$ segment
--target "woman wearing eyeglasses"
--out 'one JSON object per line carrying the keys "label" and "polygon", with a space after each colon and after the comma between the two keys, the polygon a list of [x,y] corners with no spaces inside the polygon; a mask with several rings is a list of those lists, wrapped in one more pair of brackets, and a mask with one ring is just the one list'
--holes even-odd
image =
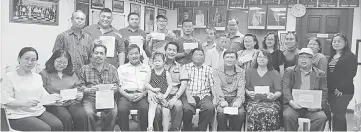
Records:
{"label": "woman wearing eyeglasses", "polygon": [[279,43],[278,34],[274,32],[269,32],[271,33],[267,33],[265,37],[263,43],[262,41],[263,47],[263,48],[267,50],[267,51],[271,53],[273,65],[273,68],[278,71],[281,75],[282,76],[284,72],[284,60],[285,58],[282,52],[279,48]]}
{"label": "woman wearing eyeglasses", "polygon": [[348,40],[346,35],[341,34],[337,34],[332,38],[331,45],[331,53],[330,57],[328,61],[327,78],[328,88],[329,97],[328,97],[331,108],[333,115],[333,124],[332,122],[333,131],[347,131],[346,117],[346,113],[347,107],[354,94],[354,89],[353,78],[355,77],[357,70],[357,58],[350,50]]}
{"label": "woman wearing eyeglasses", "polygon": [[78,79],[75,73],[73,73],[73,67],[71,57],[69,53],[65,50],[60,49],[55,51],[51,57],[46,63],[46,68],[40,73],[42,77],[43,81],[43,85],[49,93],[55,93],[59,94],[65,91],[71,89],[75,89],[72,93],[76,92],[76,99],[66,99],[63,97],[62,101],[58,101],[58,102],[52,105],[46,107],[48,112],[53,114],[60,119],[64,127],[64,131],[88,131],[88,124],[87,120],[88,120],[86,113],[81,103],[82,97],[83,97],[83,93],[81,89],[78,85]]}
{"label": "woman wearing eyeglasses", "polygon": [[321,53],[322,51],[322,47],[321,43],[319,39],[315,37],[311,38],[310,38],[308,42],[307,48],[313,49],[312,50],[314,55],[313,60],[313,65],[319,69],[325,72],[327,72],[327,60],[326,56]]}

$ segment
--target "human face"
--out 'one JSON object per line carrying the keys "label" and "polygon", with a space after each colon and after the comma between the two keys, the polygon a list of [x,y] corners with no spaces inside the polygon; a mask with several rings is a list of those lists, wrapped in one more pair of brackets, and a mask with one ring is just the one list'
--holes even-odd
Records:
{"label": "human face", "polygon": [[158,69],[164,68],[164,61],[162,57],[160,56],[156,56],[153,61],[154,66],[157,70]]}
{"label": "human face", "polygon": [[54,62],[54,66],[56,71],[61,72],[65,69],[66,69],[66,68],[68,65],[68,60],[65,56],[61,56],[61,57],[55,59]]}
{"label": "human face", "polygon": [[266,67],[268,63],[268,59],[267,56],[264,55],[263,52],[259,52],[258,56],[257,57],[257,62],[258,66]]}
{"label": "human face", "polygon": [[191,22],[186,22],[184,23],[183,24],[182,29],[184,34],[186,35],[190,35],[193,31],[193,23]]}
{"label": "human face", "polygon": [[198,14],[202,14],[202,10],[198,10]]}
{"label": "human face", "polygon": [[128,58],[130,63],[133,64],[138,64],[140,61],[140,53],[137,48],[134,48],[130,50],[128,54]]}
{"label": "human face", "polygon": [[106,56],[105,49],[102,47],[98,47],[94,49],[93,56],[94,59],[93,60],[94,62],[99,64],[104,63]]}
{"label": "human face", "polygon": [[201,51],[198,50],[194,52],[192,58],[193,62],[195,63],[202,64],[204,61],[204,53]]}
{"label": "human face", "polygon": [[160,29],[165,29],[168,23],[168,20],[167,20],[163,18],[159,18],[157,21],[157,27]]}
{"label": "human face", "polygon": [[177,53],[177,47],[175,45],[171,44],[169,45],[168,46],[166,50],[166,52],[167,58],[171,59],[175,59],[175,57]]}
{"label": "human face", "polygon": [[128,22],[131,27],[139,27],[139,21],[140,23],[139,16],[137,15],[130,15]]}
{"label": "human face", "polygon": [[298,65],[302,68],[306,69],[310,67],[311,67],[312,63],[313,56],[308,54],[300,54],[298,60]]}
{"label": "human face", "polygon": [[342,51],[343,49],[346,45],[346,43],[344,39],[340,36],[336,36],[336,38],[335,36],[332,42],[332,48],[337,51]]}
{"label": "human face", "polygon": [[213,42],[215,39],[215,34],[214,30],[212,30],[208,29],[207,31],[206,29],[206,41],[209,42]]}
{"label": "human face", "polygon": [[234,20],[231,20],[228,22],[227,27],[230,33],[236,33],[238,30],[238,26],[236,22],[236,20],[232,19]]}
{"label": "human face", "polygon": [[186,12],[184,12],[183,17],[184,15],[184,20],[189,19],[189,14]]}
{"label": "human face", "polygon": [[231,54],[233,53],[229,54],[226,54],[224,57],[224,62],[226,66],[234,66],[235,65],[237,61],[236,56],[236,54]]}
{"label": "human face", "polygon": [[285,44],[287,48],[287,49],[291,50],[296,48],[296,44],[297,45],[295,36],[292,34],[287,34],[285,38]]}
{"label": "human face", "polygon": [[85,21],[86,17],[84,13],[80,12],[76,12],[72,17],[72,23],[74,27],[81,29],[85,26]]}
{"label": "human face", "polygon": [[217,43],[216,44],[217,48],[223,50],[224,48],[224,47],[228,41],[227,37],[221,36],[223,37],[219,37],[217,40]]}
{"label": "human face", "polygon": [[246,49],[250,49],[254,48],[254,47],[256,43],[253,38],[252,36],[248,36],[244,37],[244,45]]}
{"label": "human face", "polygon": [[35,52],[33,51],[29,51],[25,53],[19,58],[18,57],[19,64],[19,68],[22,68],[24,71],[31,72],[32,69],[36,66],[37,60],[37,56]]}
{"label": "human face", "polygon": [[273,47],[275,44],[275,38],[274,34],[271,34],[266,37],[266,41],[265,42],[267,47]]}
{"label": "human face", "polygon": [[310,40],[307,46],[307,48],[313,49],[312,50],[314,54],[315,54],[319,52],[320,48],[319,44],[314,40],[312,40],[314,39]]}
{"label": "human face", "polygon": [[100,15],[99,22],[100,25],[104,27],[109,27],[111,24],[113,17],[112,18],[112,13],[104,12],[103,11]]}

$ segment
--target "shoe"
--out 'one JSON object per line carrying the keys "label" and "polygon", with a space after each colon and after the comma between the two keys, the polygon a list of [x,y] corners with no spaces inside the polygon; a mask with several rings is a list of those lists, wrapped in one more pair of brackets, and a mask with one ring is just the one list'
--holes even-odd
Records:
{"label": "shoe", "polygon": [[148,127],[147,130],[147,132],[154,132],[153,127]]}

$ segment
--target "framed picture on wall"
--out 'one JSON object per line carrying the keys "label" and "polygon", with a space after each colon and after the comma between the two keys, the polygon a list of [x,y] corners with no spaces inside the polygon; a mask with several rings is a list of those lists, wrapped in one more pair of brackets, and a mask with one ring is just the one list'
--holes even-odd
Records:
{"label": "framed picture on wall", "polygon": [[113,12],[124,13],[124,1],[118,0],[113,0],[113,7],[112,5],[113,9]]}
{"label": "framed picture on wall", "polygon": [[140,4],[130,3],[130,12],[134,12],[140,15],[141,15],[141,5]]}
{"label": "framed picture on wall", "polygon": [[191,7],[179,7],[178,10],[178,14],[177,21],[178,19],[177,23],[178,27],[181,27],[182,26],[182,22],[185,20],[194,18],[192,17],[193,15],[193,8]]}
{"label": "framed picture on wall", "polygon": [[267,5],[263,5],[257,6],[258,5],[253,5],[249,7],[248,16],[248,29],[265,29],[266,25],[266,19]]}
{"label": "framed picture on wall", "polygon": [[276,30],[286,30],[287,10],[287,5],[268,5],[267,18],[267,29]]}
{"label": "framed picture on wall", "polygon": [[91,0],[91,8],[96,9],[101,9],[105,7],[105,0]]}
{"label": "framed picture on wall", "polygon": [[10,8],[9,12],[10,22],[19,23],[35,24],[48,25],[52,25],[56,26],[59,25],[59,1],[50,2],[38,0],[10,0],[10,5],[9,3]]}
{"label": "framed picture on wall", "polygon": [[280,41],[280,46],[279,46],[281,51],[285,51],[286,49],[284,42],[285,42],[285,38],[287,34],[288,33],[280,33],[279,39]]}
{"label": "framed picture on wall", "polygon": [[83,11],[83,12],[86,16],[86,21],[85,26],[88,26],[89,24],[89,6],[90,2],[89,1],[91,0],[76,0],[75,6],[75,10],[79,10]]}
{"label": "framed picture on wall", "polygon": [[144,14],[145,14],[144,19],[144,31],[148,33],[152,32],[153,31],[154,31],[155,14],[155,10],[154,7],[146,6],[145,5],[145,9]]}
{"label": "framed picture on wall", "polygon": [[356,56],[358,61],[357,61],[359,66],[360,64],[361,66],[361,39],[357,39],[359,40],[356,40]]}
{"label": "framed picture on wall", "polygon": [[158,8],[158,15],[162,15],[166,16],[166,11],[167,10],[163,9]]}
{"label": "framed picture on wall", "polygon": [[[236,10],[232,9],[234,10],[228,10],[227,21],[226,20],[226,25],[228,25],[229,20],[232,19],[236,19],[238,22],[238,30],[242,33],[246,33],[247,31],[247,19],[244,19],[248,17],[248,15],[247,10]],[[232,26],[234,25],[229,25]]]}
{"label": "framed picture on wall", "polygon": [[228,6],[212,6],[214,7],[209,7],[208,12],[208,25],[217,28],[215,29],[220,30],[222,29],[216,29],[221,27],[224,28],[226,25],[227,7]]}
{"label": "framed picture on wall", "polygon": [[208,20],[207,22],[208,18],[208,8],[206,7],[195,7],[194,10],[194,15],[193,13],[194,19],[193,17],[195,27],[200,28],[205,28],[207,24]]}

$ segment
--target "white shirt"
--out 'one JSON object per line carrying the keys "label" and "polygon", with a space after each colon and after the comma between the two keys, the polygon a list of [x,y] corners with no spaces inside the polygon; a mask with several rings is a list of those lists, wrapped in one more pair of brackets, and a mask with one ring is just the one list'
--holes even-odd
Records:
{"label": "white shirt", "polygon": [[151,74],[151,70],[149,66],[142,63],[137,66],[132,65],[131,63],[127,63],[127,64],[120,66],[117,71],[118,71],[119,79],[121,87],[130,91],[136,91],[136,90],[140,91],[144,91],[145,89],[144,85],[145,83],[149,83]]}
{"label": "white shirt", "polygon": [[[45,95],[49,94],[45,89],[43,86],[43,82],[42,78],[39,74],[35,73],[31,73],[33,74],[29,76],[19,76],[17,72],[15,71],[11,71],[4,76],[1,86],[2,86],[1,91],[1,103],[3,104],[7,104],[13,101],[17,100],[19,101],[36,100],[40,101],[40,98]],[[41,106],[43,105],[38,104],[37,106],[33,107],[21,107],[17,108],[5,107],[7,111],[7,117],[10,119],[16,119],[28,117],[33,116],[39,116],[45,111],[45,107]]]}
{"label": "white shirt", "polygon": [[225,48],[221,53],[220,55],[216,48],[212,48],[210,49],[206,52],[205,61],[205,63],[203,63],[209,66],[213,68],[211,69],[215,69],[223,65],[224,64],[223,53],[225,52]]}

